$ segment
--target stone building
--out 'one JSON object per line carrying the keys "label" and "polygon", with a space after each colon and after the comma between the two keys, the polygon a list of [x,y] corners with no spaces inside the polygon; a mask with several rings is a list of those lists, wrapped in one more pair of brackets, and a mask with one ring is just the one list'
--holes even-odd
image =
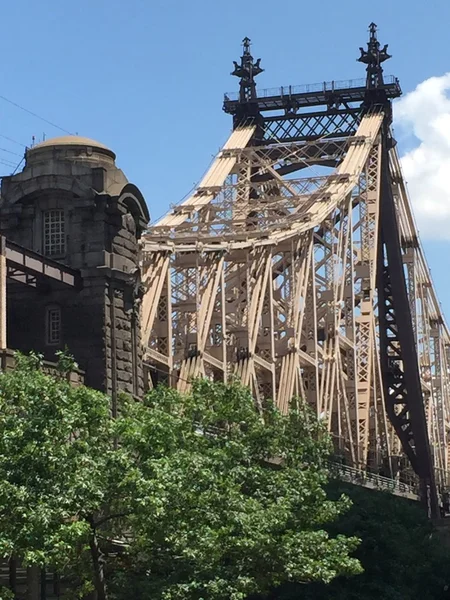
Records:
{"label": "stone building", "polygon": [[[86,384],[111,395],[114,409],[117,392],[122,390],[139,396],[142,392],[143,384],[139,318],[141,293],[138,240],[150,218],[143,196],[116,165],[114,152],[96,141],[75,136],[47,140],[26,151],[24,171],[2,179],[0,209],[0,232],[10,244],[27,249],[27,263],[43,264],[41,277],[9,277],[7,283],[7,347],[13,349],[41,352],[47,360],[54,360],[55,352],[67,347],[85,373]],[[53,270],[70,274],[73,286],[45,275]]]}

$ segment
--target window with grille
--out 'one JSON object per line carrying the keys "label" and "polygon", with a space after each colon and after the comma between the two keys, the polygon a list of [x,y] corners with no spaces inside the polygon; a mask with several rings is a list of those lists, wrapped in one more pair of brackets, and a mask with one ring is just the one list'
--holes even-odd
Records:
{"label": "window with grille", "polygon": [[65,227],[64,210],[49,210],[44,213],[44,255],[49,256],[60,256],[64,255],[66,250],[65,239]]}
{"label": "window with grille", "polygon": [[61,318],[61,311],[59,307],[48,307],[46,313],[46,345],[59,345],[61,342],[62,325]]}

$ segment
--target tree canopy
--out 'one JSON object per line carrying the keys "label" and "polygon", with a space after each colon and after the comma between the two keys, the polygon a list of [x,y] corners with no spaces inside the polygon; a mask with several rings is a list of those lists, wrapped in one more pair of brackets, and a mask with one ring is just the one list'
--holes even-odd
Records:
{"label": "tree canopy", "polygon": [[336,600],[405,600],[445,600],[450,598],[450,546],[428,519],[421,504],[384,492],[378,492],[339,482],[332,482],[329,486],[330,496],[336,498],[345,492],[353,501],[351,509],[328,527],[331,535],[336,532],[359,537],[362,541],[355,554],[361,562],[364,572],[356,577],[337,577],[329,585],[315,584],[305,586],[290,584],[281,587],[270,596],[270,600],[318,600],[324,598],[332,598]]}
{"label": "tree canopy", "polygon": [[16,371],[0,374],[0,555],[13,556],[25,564],[55,565],[82,597],[94,582],[99,599],[151,598],[165,600],[241,600],[254,593],[263,593],[287,581],[328,582],[336,577],[360,572],[360,564],[351,555],[358,543],[355,537],[329,533],[325,528],[349,508],[345,495],[329,500],[324,489],[327,479],[326,461],[330,448],[327,434],[301,403],[285,417],[269,404],[260,415],[248,390],[236,383],[224,384],[201,380],[193,382],[192,391],[186,396],[160,386],[141,402],[121,397],[119,417],[111,418],[109,398],[85,387],[71,387],[64,377],[56,378],[41,373],[38,357],[19,357]]}

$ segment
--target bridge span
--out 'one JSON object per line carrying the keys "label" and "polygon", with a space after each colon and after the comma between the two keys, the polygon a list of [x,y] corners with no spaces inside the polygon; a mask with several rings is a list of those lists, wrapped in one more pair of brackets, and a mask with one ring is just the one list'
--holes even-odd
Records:
{"label": "bridge span", "polygon": [[286,412],[293,396],[302,396],[325,422],[338,443],[344,470],[407,484],[411,476],[417,480],[419,493],[433,516],[437,516],[439,501],[449,487],[449,382],[450,334],[441,310],[418,235],[392,129],[392,101],[402,94],[398,79],[384,77],[383,64],[390,56],[378,41],[376,25],[370,25],[370,40],[358,59],[366,66],[366,79],[257,91],[255,78],[263,69],[252,56],[249,39],[244,39],[242,56],[233,73],[239,80],[239,93],[225,95],[223,109],[233,117],[233,132],[192,194],[148,230],[143,241],[144,284],[143,335],[151,384],[164,379],[181,391],[189,390],[191,377],[202,376],[224,381],[232,374],[252,389],[258,404],[271,397]]}

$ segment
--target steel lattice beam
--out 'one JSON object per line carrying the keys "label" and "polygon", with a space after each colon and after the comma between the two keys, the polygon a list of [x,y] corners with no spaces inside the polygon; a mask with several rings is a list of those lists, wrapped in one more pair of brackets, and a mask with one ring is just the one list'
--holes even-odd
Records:
{"label": "steel lattice beam", "polygon": [[317,139],[329,135],[336,137],[346,137],[354,135],[357,131],[361,115],[361,108],[351,109],[328,111],[323,111],[311,113],[302,113],[290,115],[263,117],[263,126],[264,134],[263,141],[268,143],[279,142],[294,142]]}
{"label": "steel lattice beam", "polygon": [[341,86],[331,102],[330,90],[297,91],[299,102],[323,109],[305,113],[300,105],[287,104],[286,95],[257,97],[254,83],[242,82],[240,100],[227,99],[227,110],[235,115],[235,129],[194,193],[148,231],[143,244],[144,283],[147,289],[143,304],[143,338],[156,383],[161,378],[187,392],[195,375],[224,381],[233,374],[250,387],[258,403],[270,397],[286,412],[293,396],[302,396],[325,422],[335,441],[336,451],[347,465],[411,483],[418,475],[432,515],[437,515],[436,483],[441,491],[449,488],[450,420],[450,334],[441,311],[417,233],[391,130],[390,98],[400,93],[398,81],[384,85],[380,65],[389,56],[378,44],[372,27],[368,52],[363,51],[361,59],[367,66],[367,83],[365,89]]}

